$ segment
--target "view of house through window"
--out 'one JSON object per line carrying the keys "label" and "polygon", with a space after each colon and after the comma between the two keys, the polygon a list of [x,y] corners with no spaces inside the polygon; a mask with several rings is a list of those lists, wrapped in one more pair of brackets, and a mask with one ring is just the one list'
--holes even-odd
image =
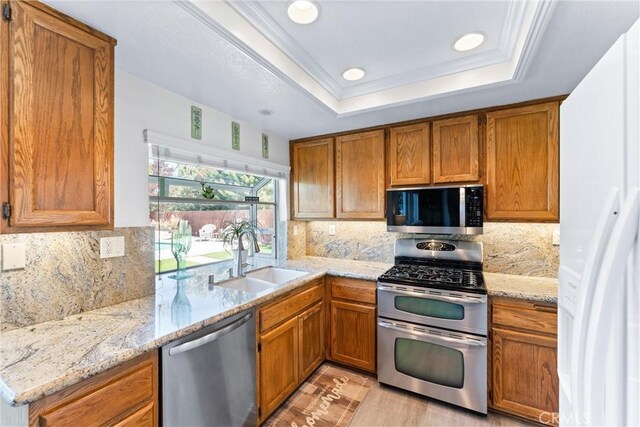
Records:
{"label": "view of house through window", "polygon": [[[171,230],[175,229],[179,220],[187,220],[192,228],[192,245],[187,257],[187,267],[213,263],[233,259],[232,250],[237,246],[234,240],[233,248],[223,242],[225,224],[245,220],[253,222],[260,230],[257,234],[260,252],[254,255],[250,249],[249,256],[276,259],[276,227],[278,191],[277,179],[219,169],[207,166],[186,164],[151,157],[149,161],[149,196],[151,224],[156,227],[155,246],[156,272],[168,272],[176,269],[176,262],[171,249]],[[213,199],[205,198],[202,194],[203,183],[212,189]],[[245,197],[257,197],[258,201],[247,202]]]}

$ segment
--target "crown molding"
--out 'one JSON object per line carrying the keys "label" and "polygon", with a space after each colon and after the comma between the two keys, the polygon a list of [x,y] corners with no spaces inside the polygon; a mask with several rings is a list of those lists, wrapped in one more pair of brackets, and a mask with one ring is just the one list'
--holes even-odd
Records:
{"label": "crown molding", "polygon": [[536,7],[531,25],[529,27],[529,31],[513,75],[513,80],[518,81],[523,80],[535,54],[540,44],[540,42],[554,10],[557,4],[557,0],[540,0],[536,2]]}

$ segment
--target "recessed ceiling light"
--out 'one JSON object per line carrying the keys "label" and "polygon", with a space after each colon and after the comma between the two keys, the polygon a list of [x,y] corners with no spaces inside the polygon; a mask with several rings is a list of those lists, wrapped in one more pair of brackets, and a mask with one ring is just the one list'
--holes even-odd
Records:
{"label": "recessed ceiling light", "polygon": [[474,49],[481,45],[484,41],[485,38],[483,34],[479,33],[470,33],[461,37],[456,41],[454,45],[454,49],[458,51],[466,51]]}
{"label": "recessed ceiling light", "polygon": [[295,0],[289,4],[287,11],[289,18],[294,22],[300,24],[310,24],[314,22],[318,17],[319,13],[319,9],[317,5],[313,2],[308,0]]}
{"label": "recessed ceiling light", "polygon": [[274,111],[267,109],[261,109],[257,111],[259,112],[258,113],[264,116],[269,116],[275,113],[274,112]]}
{"label": "recessed ceiling light", "polygon": [[352,68],[345,70],[342,75],[342,77],[346,80],[350,81],[354,81],[362,79],[364,77],[365,73],[364,69],[360,68]]}

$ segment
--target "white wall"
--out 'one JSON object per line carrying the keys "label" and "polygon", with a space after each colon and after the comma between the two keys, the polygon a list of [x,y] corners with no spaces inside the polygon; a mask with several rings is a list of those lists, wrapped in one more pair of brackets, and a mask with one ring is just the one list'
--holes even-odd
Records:
{"label": "white wall", "polygon": [[[116,71],[115,108],[115,227],[148,226],[148,147],[143,138],[143,130],[148,129],[193,141],[193,145],[189,144],[189,148],[197,152],[197,147],[203,145],[231,150],[231,121],[240,122],[240,152],[246,156],[249,164],[252,157],[261,159],[261,136],[263,130],[187,99],[127,73]],[[269,161],[289,166],[289,153],[288,140],[268,132],[263,132],[269,134],[270,152]],[[199,106],[203,111],[202,140],[191,139],[191,105]],[[256,111],[261,107],[256,106]]]}

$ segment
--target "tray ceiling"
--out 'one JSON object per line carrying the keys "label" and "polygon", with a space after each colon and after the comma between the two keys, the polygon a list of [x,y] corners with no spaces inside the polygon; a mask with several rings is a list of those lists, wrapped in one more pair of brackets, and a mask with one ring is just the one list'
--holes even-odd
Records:
{"label": "tray ceiling", "polygon": [[[284,137],[295,138],[569,93],[611,45],[639,17],[639,7],[636,1],[423,1],[320,1],[320,18],[308,27],[291,23],[286,16],[287,1],[242,2],[193,0],[181,1],[156,1],[44,0],[52,6],[117,38],[116,67],[120,70]],[[457,37],[469,31],[482,31],[487,41],[475,51],[455,52],[451,46]],[[364,67],[368,74],[359,82],[347,82],[339,76],[346,67]],[[260,116],[261,108],[276,112],[270,117]]]}

